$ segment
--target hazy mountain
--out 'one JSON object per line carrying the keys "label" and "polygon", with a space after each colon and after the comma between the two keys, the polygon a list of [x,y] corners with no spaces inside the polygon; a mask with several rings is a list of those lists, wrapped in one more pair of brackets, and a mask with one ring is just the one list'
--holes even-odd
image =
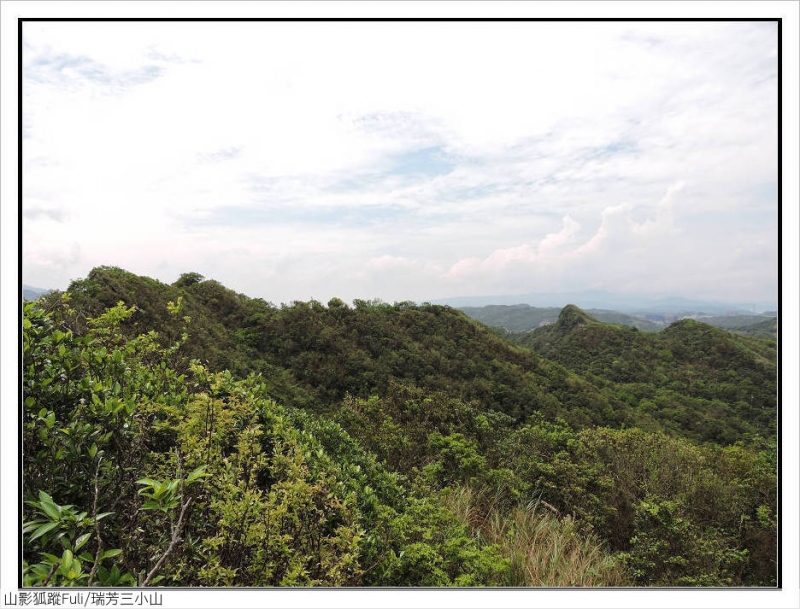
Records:
{"label": "hazy mountain", "polygon": [[[749,336],[764,338],[773,338],[777,337],[777,317],[755,317],[756,321],[753,321],[737,325],[729,326],[717,326],[723,327],[732,332]],[[711,325],[717,325],[708,321]],[[714,319],[721,319],[719,318],[711,318]]]}
{"label": "hazy mountain", "polygon": [[[649,332],[657,332],[665,328],[669,324],[684,318],[692,318],[712,326],[742,334],[764,338],[776,337],[777,331],[777,320],[774,312],[757,315],[746,315],[738,314],[726,315],[645,313],[650,319],[604,309],[586,309],[587,313],[600,322],[623,325]],[[562,310],[556,307],[536,307],[526,304],[514,305],[488,305],[481,307],[457,307],[463,312],[474,319],[491,327],[500,328],[509,332],[528,332],[540,327],[554,323]]]}
{"label": "hazy mountain", "polygon": [[22,288],[23,299],[27,301],[35,300],[39,298],[39,297],[52,291],[53,290],[38,288],[34,287],[23,284]]}
{"label": "hazy mountain", "polygon": [[[482,307],[458,307],[467,315],[489,326],[501,328],[513,332],[526,332],[555,322],[562,310],[557,307],[540,308],[525,304],[515,305],[489,305]],[[599,321],[635,327],[641,330],[654,332],[663,329],[664,325],[615,311],[599,309],[590,309],[586,311]]]}
{"label": "hazy mountain", "polygon": [[445,304],[458,308],[494,305],[507,305],[526,304],[541,308],[556,307],[560,309],[569,304],[575,304],[585,310],[595,309],[616,311],[639,316],[663,314],[682,315],[694,313],[717,314],[722,315],[735,312],[746,314],[751,314],[777,309],[776,301],[731,302],[715,301],[668,295],[653,295],[614,293],[601,290],[588,290],[575,292],[552,292],[528,293],[513,295],[498,295],[445,298],[431,301],[435,304]]}

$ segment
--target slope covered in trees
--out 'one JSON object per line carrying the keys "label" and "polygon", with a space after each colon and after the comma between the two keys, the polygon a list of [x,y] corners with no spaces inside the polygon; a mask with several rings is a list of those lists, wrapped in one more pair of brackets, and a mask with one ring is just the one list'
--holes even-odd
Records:
{"label": "slope covered in trees", "polygon": [[760,320],[737,325],[728,325],[724,326],[720,325],[719,327],[725,327],[735,333],[758,338],[769,338],[776,339],[778,330],[777,321],[777,317],[765,318]]}
{"label": "slope covered in trees", "polygon": [[619,424],[623,421],[622,405],[603,396],[594,386],[562,367],[525,349],[520,349],[455,309],[443,306],[356,300],[352,307],[334,298],[326,306],[318,302],[297,302],[279,307],[235,293],[214,281],[202,281],[189,273],[171,286],[117,269],[94,269],[86,279],[72,283],[70,290],[76,307],[96,314],[120,301],[136,306],[138,313],[123,330],[131,335],[155,328],[172,340],[178,336],[165,305],[182,297],[185,313],[192,321],[186,348],[188,357],[200,359],[214,369],[228,369],[240,376],[255,372],[263,373],[277,400],[321,411],[350,394],[361,397],[384,394],[391,383],[423,387],[509,414],[518,422],[535,411],[546,411],[550,417],[562,416],[574,425]]}
{"label": "slope covered in trees", "polygon": [[633,329],[601,323],[571,304],[564,309],[555,324],[512,338],[517,342],[585,377],[631,406],[643,417],[636,424],[647,427],[646,417],[653,416],[663,428],[691,438],[729,444],[746,437],[773,438],[776,431],[777,409],[777,359],[775,342],[736,335],[693,320],[682,320],[657,333],[642,333]]}
{"label": "slope covered in trees", "polygon": [[[329,585],[333,586],[560,585],[776,585],[776,446],[766,421],[717,443],[682,423],[673,428],[630,387],[652,383],[603,376],[574,354],[558,358],[555,341],[580,350],[581,333],[598,322],[570,307],[536,347],[547,356],[510,343],[487,328],[448,307],[356,301],[352,308],[337,300],[276,306],[240,295],[195,274],[186,274],[171,286],[112,268],[99,268],[61,294],[24,305],[23,388],[24,579],[28,585]],[[768,362],[771,352],[758,341],[727,344],[690,324],[665,331],[677,365],[660,370],[680,383],[704,379],[730,357],[740,366],[752,355]],[[648,346],[599,324],[598,351]]]}

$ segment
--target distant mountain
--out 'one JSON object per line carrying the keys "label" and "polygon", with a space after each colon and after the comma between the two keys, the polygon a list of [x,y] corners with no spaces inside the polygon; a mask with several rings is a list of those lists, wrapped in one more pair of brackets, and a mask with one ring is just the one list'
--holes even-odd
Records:
{"label": "distant mountain", "polygon": [[22,287],[23,300],[28,301],[36,300],[41,296],[47,294],[53,290],[38,288],[22,284],[24,285]]}
{"label": "distant mountain", "polygon": [[774,302],[754,302],[750,303],[711,301],[670,296],[665,298],[647,299],[626,311],[635,314],[640,313],[702,313],[728,315],[733,313],[750,314],[777,307]]}
{"label": "distant mountain", "polygon": [[636,316],[669,314],[674,315],[701,314],[699,313],[724,315],[732,313],[753,314],[763,311],[777,309],[776,301],[731,302],[713,301],[674,296],[616,293],[600,290],[586,290],[575,292],[550,292],[468,297],[456,297],[433,300],[433,304],[445,304],[456,308],[526,304],[541,308],[562,308],[568,304],[573,303],[585,310],[594,309],[616,311]]}
{"label": "distant mountain", "polygon": [[622,325],[638,329],[639,330],[649,332],[657,332],[663,329],[666,325],[662,322],[656,322],[639,317],[615,311],[600,309],[588,309],[587,312],[599,321],[606,323]]}
{"label": "distant mountain", "polygon": [[499,328],[513,332],[527,332],[546,324],[555,322],[560,312],[560,308],[554,307],[541,308],[531,306],[527,304],[518,304],[514,305],[488,305],[480,307],[457,307],[463,312],[470,317],[488,326]]}
{"label": "distant mountain", "polygon": [[[686,317],[691,317],[709,325],[741,334],[764,338],[776,337],[777,331],[777,322],[775,314],[749,315],[740,314],[724,315],[645,313],[651,319],[605,309],[583,309],[597,321],[633,327],[645,332],[658,332],[671,323]],[[488,305],[480,307],[456,307],[472,318],[491,327],[499,328],[509,332],[528,332],[540,327],[555,323],[561,311],[559,307],[535,307],[525,304],[513,305]]]}
{"label": "distant mountain", "polygon": [[777,318],[772,317],[770,318],[762,318],[761,320],[746,324],[730,327],[729,331],[748,336],[763,338],[777,338]]}
{"label": "distant mountain", "polygon": [[[492,327],[502,328],[511,332],[527,332],[539,327],[553,323],[558,319],[561,309],[557,307],[548,307],[544,308],[534,307],[527,304],[515,305],[489,305],[482,307],[458,307],[464,313],[480,322]],[[634,327],[640,330],[654,332],[663,329],[664,325],[618,312],[600,309],[588,309],[588,313],[600,321]]]}

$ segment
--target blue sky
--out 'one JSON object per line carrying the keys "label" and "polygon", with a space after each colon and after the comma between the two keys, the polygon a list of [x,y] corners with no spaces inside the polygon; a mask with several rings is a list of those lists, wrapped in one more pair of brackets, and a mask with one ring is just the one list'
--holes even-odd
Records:
{"label": "blue sky", "polygon": [[777,299],[777,26],[773,23],[708,22],[702,23],[123,23],[37,22],[23,26],[23,272],[25,284],[63,289],[98,265],[115,265],[168,282],[193,270],[241,292],[278,303],[332,297],[422,301],[446,297],[596,289],[741,301]]}

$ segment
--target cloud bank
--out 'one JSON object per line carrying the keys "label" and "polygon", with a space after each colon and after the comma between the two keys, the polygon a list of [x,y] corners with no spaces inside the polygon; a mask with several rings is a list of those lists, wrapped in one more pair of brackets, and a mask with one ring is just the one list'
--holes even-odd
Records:
{"label": "cloud bank", "polygon": [[61,288],[99,264],[118,265],[171,283],[185,271],[197,271],[245,293],[275,302],[330,297],[421,301],[444,297],[593,288],[726,299],[773,300],[777,290],[777,25],[769,22],[646,22],[276,23],[135,23],[28,22],[23,27],[23,272],[26,284]]}

